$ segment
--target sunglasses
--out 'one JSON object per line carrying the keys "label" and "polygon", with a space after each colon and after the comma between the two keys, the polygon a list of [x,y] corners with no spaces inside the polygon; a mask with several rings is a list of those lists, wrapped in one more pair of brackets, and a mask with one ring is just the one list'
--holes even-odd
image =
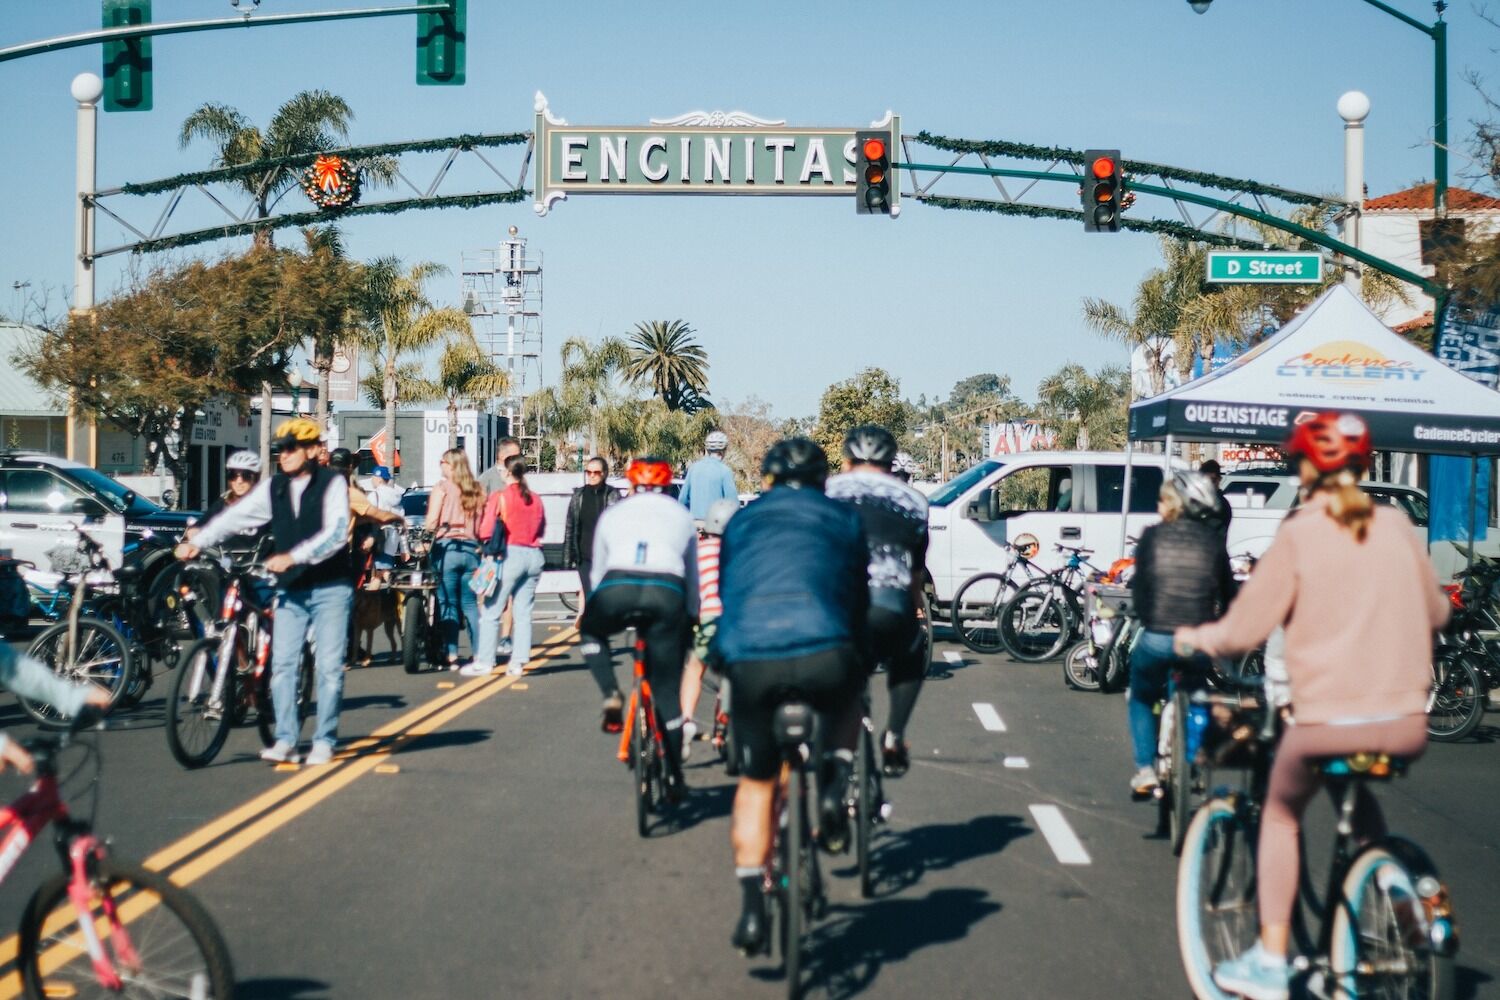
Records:
{"label": "sunglasses", "polygon": [[253,482],[258,478],[257,474],[241,470],[234,470],[227,473],[227,481],[232,482],[238,480],[243,480]]}
{"label": "sunglasses", "polygon": [[601,477],[605,475],[604,471],[599,469],[587,469],[584,473],[588,476],[599,476]]}

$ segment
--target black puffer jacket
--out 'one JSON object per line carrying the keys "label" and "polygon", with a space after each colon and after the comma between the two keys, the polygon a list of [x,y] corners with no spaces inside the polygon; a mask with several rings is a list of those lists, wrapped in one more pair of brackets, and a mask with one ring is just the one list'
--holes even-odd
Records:
{"label": "black puffer jacket", "polygon": [[1221,532],[1214,526],[1196,520],[1180,519],[1151,526],[1141,536],[1135,555],[1136,561],[1132,585],[1134,610],[1149,631],[1169,632],[1180,626],[1195,626],[1214,620],[1221,615],[1234,595],[1236,587]]}

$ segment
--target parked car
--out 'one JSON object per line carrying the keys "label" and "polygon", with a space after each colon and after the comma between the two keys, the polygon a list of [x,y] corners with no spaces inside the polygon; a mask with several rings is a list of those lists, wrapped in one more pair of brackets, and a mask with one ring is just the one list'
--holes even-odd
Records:
{"label": "parked car", "polygon": [[[1268,548],[1281,520],[1297,501],[1299,486],[1298,479],[1279,470],[1250,469],[1225,474],[1221,487],[1233,510],[1230,551],[1234,554],[1247,552],[1258,557]],[[1422,541],[1426,544],[1429,516],[1428,498],[1424,491],[1409,486],[1364,480],[1359,485],[1379,503],[1402,510],[1411,520]]]}

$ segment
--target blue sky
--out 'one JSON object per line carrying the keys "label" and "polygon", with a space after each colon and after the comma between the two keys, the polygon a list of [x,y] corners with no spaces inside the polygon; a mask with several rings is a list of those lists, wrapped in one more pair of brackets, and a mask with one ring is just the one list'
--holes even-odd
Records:
{"label": "blue sky", "polygon": [[[180,121],[202,101],[226,101],[260,123],[297,90],[321,86],[347,98],[356,112],[352,141],[368,143],[531,128],[533,92],[544,90],[555,112],[577,123],[636,124],[693,110],[741,110],[798,125],[860,125],[894,108],[907,130],[1075,147],[1121,147],[1125,156],[1331,193],[1341,185],[1341,124],[1333,105],[1346,89],[1370,94],[1366,168],[1372,196],[1431,177],[1432,45],[1425,36],[1357,0],[1219,0],[1201,17],[1182,0],[999,0],[968,3],[610,3],[530,4],[469,0],[467,86],[416,87],[413,20],[409,17],[156,38],[153,112],[100,115],[100,185],[149,180],[210,165],[208,147],[177,148]],[[981,370],[1008,373],[1023,396],[1063,362],[1124,362],[1124,352],[1083,329],[1078,302],[1086,295],[1127,302],[1138,279],[1157,259],[1155,239],[1142,234],[1085,235],[1077,223],[1004,218],[907,204],[899,221],[857,216],[844,199],[572,198],[541,220],[525,205],[350,220],[344,230],[353,253],[445,262],[456,273],[431,287],[436,298],[457,303],[459,252],[493,245],[515,223],[545,256],[547,375],[556,375],[556,348],[566,336],[623,333],[640,319],[685,318],[696,328],[712,359],[710,395],[722,404],[758,395],[784,417],[812,413],[825,386],[871,364],[891,370],[908,396],[944,394],[956,380]],[[101,68],[97,46],[0,63],[0,305],[16,310],[15,281],[62,291],[71,283],[74,74]],[[1449,10],[1452,173],[1460,185],[1470,122],[1483,108],[1460,74],[1493,68],[1500,34],[1462,0]],[[98,0],[0,1],[0,46],[97,26]],[[229,0],[154,0],[155,21],[232,15]],[[263,0],[262,13],[381,5],[391,0]],[[101,298],[127,279],[123,256],[100,266]],[[1430,22],[1429,2],[1392,0],[1399,8]],[[479,174],[444,191],[479,190]],[[241,243],[218,243],[194,252],[219,253]],[[101,244],[120,235],[101,222]]]}

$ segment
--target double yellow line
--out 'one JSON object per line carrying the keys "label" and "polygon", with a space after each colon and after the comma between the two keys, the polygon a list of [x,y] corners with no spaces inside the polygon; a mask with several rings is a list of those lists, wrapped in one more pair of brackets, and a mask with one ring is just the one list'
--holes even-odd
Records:
{"label": "double yellow line", "polygon": [[[516,678],[501,673],[463,685],[422,705],[342,750],[330,766],[303,770],[292,777],[148,857],[143,865],[151,870],[168,871],[173,882],[181,886],[191,885],[381,764],[412,741],[429,734],[516,682]],[[528,670],[564,655],[578,633],[571,627],[553,636],[528,665]],[[9,1000],[23,992],[18,971],[13,970],[0,981],[0,1000]],[[13,963],[18,953],[18,934],[0,940],[0,966]],[[44,937],[58,932],[70,919],[69,911],[62,911],[43,929]],[[151,903],[135,908],[132,920],[155,906],[154,896]]]}

